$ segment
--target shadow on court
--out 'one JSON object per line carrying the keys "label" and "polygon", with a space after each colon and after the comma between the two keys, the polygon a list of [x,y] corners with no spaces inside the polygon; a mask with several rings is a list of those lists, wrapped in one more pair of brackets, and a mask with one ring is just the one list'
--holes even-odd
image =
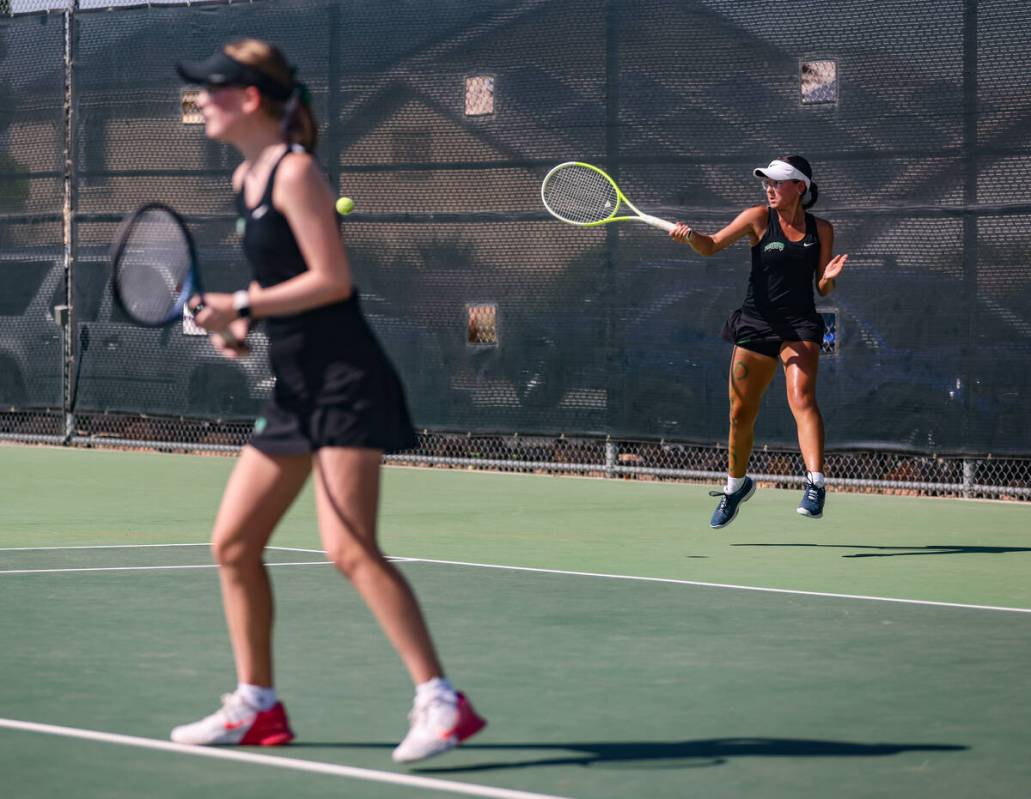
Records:
{"label": "shadow on court", "polygon": [[[514,761],[487,762],[450,767],[445,766],[417,768],[420,773],[462,773],[506,769],[554,766],[568,766],[686,768],[721,765],[734,758],[745,757],[879,757],[911,752],[947,752],[966,751],[969,747],[961,745],[937,744],[878,743],[867,744],[842,741],[764,738],[729,738],[663,742],[601,742],[557,744],[553,743],[465,744],[460,751],[487,755],[497,752],[556,752],[554,756],[540,756]],[[294,743],[294,747],[321,747],[347,749],[370,748],[392,749],[396,744],[380,743]]]}
{"label": "shadow on court", "polygon": [[1023,547],[996,547],[952,545],[897,546],[796,544],[761,543],[763,544],[734,544],[730,546],[745,547],[805,547],[879,550],[878,552],[860,553],[843,555],[844,558],[890,557],[917,555],[985,554],[1002,554],[1020,552],[1031,552],[1031,548]]}

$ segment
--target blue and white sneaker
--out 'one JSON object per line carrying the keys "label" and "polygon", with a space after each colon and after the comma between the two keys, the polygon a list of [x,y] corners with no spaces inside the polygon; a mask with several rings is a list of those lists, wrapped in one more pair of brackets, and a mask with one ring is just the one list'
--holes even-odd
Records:
{"label": "blue and white sneaker", "polygon": [[710,496],[719,496],[721,499],[711,518],[710,526],[715,529],[727,526],[734,520],[741,504],[751,498],[755,491],[756,486],[752,478],[745,476],[744,482],[738,490],[732,493],[724,491],[709,491]]}
{"label": "blue and white sneaker", "polygon": [[819,487],[809,480],[807,480],[802,499],[797,509],[797,513],[804,516],[817,519],[822,517],[823,509],[826,496],[826,486]]}

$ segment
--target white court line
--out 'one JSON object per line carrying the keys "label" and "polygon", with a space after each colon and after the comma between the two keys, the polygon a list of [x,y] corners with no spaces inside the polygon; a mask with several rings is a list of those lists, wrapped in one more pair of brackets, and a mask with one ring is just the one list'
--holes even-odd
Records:
{"label": "white court line", "polygon": [[[558,575],[591,577],[617,580],[647,582],[794,595],[882,602],[940,607],[1022,613],[1031,613],[1031,608],[984,605],[851,594],[810,591],[696,581],[671,578],[663,578],[529,567],[396,556],[388,556],[389,560],[397,562],[422,563]],[[214,564],[203,566],[153,566],[20,570],[0,571],[0,575],[7,574],[66,572],[83,571],[103,571],[214,568]],[[323,550],[269,546],[272,550],[325,554]],[[330,561],[266,564],[270,566],[325,565]],[[136,546],[198,546],[195,544],[176,545],[118,545],[128,548]],[[68,547],[77,549],[92,547]]]}
{"label": "white court line", "polygon": [[[149,566],[102,567],[86,567],[43,569],[0,570],[0,575],[114,571],[142,571],[188,569],[206,569],[217,568],[217,564],[210,563],[199,565]],[[171,548],[182,547],[209,547],[210,543],[199,543],[151,544],[92,545],[55,546],[49,547],[22,547],[0,548],[0,552],[45,551],[104,549]],[[268,563],[269,567],[290,566],[327,565],[329,560],[310,562]],[[300,549],[270,546],[269,550],[289,551],[320,554],[325,554],[322,550]]]}
{"label": "white court line", "polygon": [[514,566],[419,558],[393,557],[392,560],[404,562],[437,564],[549,574],[603,578],[609,579],[672,584],[807,596],[848,599],[957,608],[1025,613],[1031,613],[1031,608],[1024,608],[970,604],[849,594],[809,591],[706,582],[668,578],[649,577]]}
{"label": "white court line", "polygon": [[447,780],[283,757],[273,756],[238,750],[177,744],[167,741],[60,726],[0,718],[0,728],[32,732],[177,753],[199,757],[228,760],[376,782],[496,799],[567,799],[562,797]]}
{"label": "white court line", "polygon": [[[147,571],[171,570],[208,569],[217,569],[217,563],[198,565],[144,566],[104,567],[94,567],[39,569],[0,570],[0,575],[61,573],[78,572]],[[269,567],[303,566],[318,565],[329,565],[331,561],[323,560],[324,561],[304,562],[270,563],[264,564]]]}
{"label": "white court line", "polygon": [[31,551],[80,550],[95,549],[120,549],[153,548],[196,547],[209,547],[211,543],[178,543],[174,544],[131,544],[109,545],[82,545],[35,547],[14,547],[0,548],[0,552]]}

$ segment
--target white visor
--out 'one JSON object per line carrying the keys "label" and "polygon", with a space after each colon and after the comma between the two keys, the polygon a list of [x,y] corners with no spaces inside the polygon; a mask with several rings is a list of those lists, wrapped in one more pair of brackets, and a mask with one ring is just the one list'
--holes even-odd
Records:
{"label": "white visor", "polygon": [[807,190],[809,189],[811,182],[810,178],[788,162],[777,160],[772,160],[767,168],[758,168],[754,169],[753,174],[758,177],[765,177],[772,180],[799,180],[805,183]]}

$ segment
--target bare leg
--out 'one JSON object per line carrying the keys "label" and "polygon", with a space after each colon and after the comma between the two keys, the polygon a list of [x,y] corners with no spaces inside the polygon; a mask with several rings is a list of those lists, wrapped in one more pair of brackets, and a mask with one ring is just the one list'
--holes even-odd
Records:
{"label": "bare leg", "polygon": [[754,441],[754,428],[764,394],[776,372],[777,360],[736,346],[733,351],[729,380],[730,414],[730,430],[728,440],[728,473],[734,477],[745,477]]}
{"label": "bare leg", "polygon": [[796,422],[799,444],[807,472],[822,472],[824,464],[824,424],[816,400],[816,382],[818,369],[820,345],[815,342],[785,342],[779,355],[785,371],[788,402]]}
{"label": "bare leg", "polygon": [[376,540],[380,471],[382,452],[378,450],[333,447],[320,449],[315,460],[317,509],[323,545],[329,557],[351,582],[367,604],[404,663],[414,683],[419,684],[444,675],[415,595],[404,577],[383,555]]}
{"label": "bare leg", "polygon": [[273,686],[271,642],[273,607],[271,588],[262,557],[265,546],[275,527],[303,486],[310,469],[309,455],[272,457],[250,447],[244,447],[226,487],[214,527],[212,547],[219,569],[225,614],[236,665],[238,682],[267,687]]}

